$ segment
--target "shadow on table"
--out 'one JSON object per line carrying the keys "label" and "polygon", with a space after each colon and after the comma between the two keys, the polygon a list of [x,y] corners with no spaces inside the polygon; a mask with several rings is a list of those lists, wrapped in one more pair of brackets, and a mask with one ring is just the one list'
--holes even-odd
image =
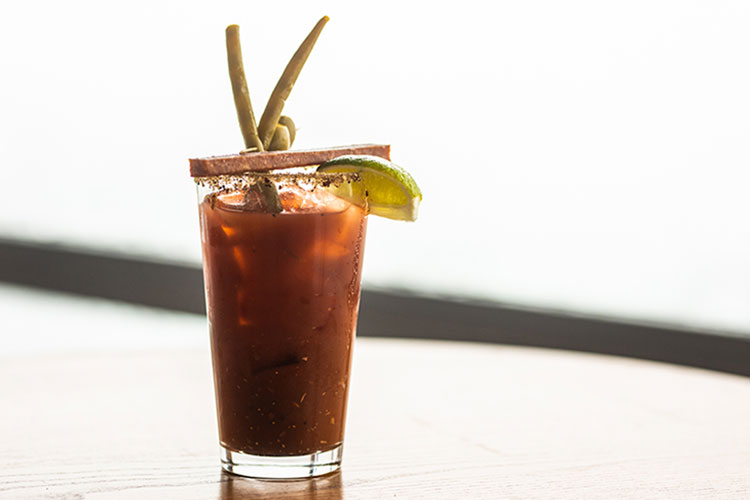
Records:
{"label": "shadow on table", "polygon": [[341,485],[341,473],[337,472],[320,478],[289,481],[272,481],[248,479],[230,475],[222,472],[219,495],[220,500],[256,499],[261,498],[304,500],[341,500],[343,497]]}

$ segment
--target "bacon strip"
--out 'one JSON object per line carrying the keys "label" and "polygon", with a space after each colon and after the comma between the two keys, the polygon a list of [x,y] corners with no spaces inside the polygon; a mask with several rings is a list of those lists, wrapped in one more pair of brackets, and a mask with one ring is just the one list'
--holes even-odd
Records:
{"label": "bacon strip", "polygon": [[190,173],[192,177],[201,177],[241,173],[249,171],[259,172],[280,169],[316,165],[343,155],[371,155],[390,159],[390,145],[362,144],[319,149],[288,151],[277,151],[229,155],[190,159]]}

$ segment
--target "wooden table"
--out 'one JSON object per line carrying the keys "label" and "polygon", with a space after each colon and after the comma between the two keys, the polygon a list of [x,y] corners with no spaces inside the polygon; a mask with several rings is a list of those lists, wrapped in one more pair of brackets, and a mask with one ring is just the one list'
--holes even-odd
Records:
{"label": "wooden table", "polygon": [[357,345],[343,471],[314,481],[268,482],[233,477],[220,471],[208,348],[154,349],[18,356],[0,360],[0,498],[142,499],[283,498],[306,499],[586,499],[750,499],[750,380],[712,372],[620,358],[528,348],[438,342],[359,339]]}

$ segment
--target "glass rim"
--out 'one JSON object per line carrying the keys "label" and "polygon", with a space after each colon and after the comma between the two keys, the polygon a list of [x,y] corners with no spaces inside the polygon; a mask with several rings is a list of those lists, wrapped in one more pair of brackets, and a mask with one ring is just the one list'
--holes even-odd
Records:
{"label": "glass rim", "polygon": [[361,179],[360,173],[354,171],[350,172],[319,172],[315,170],[296,170],[283,172],[277,171],[249,171],[233,174],[223,174],[211,176],[193,177],[194,181],[198,186],[224,190],[228,188],[235,189],[243,189],[261,182],[272,182],[281,184],[304,183],[327,187],[333,185],[355,182]]}

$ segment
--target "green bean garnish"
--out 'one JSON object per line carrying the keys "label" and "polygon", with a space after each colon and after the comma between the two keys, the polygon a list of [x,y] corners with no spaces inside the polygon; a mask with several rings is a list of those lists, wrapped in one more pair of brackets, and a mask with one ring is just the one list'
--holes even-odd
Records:
{"label": "green bean garnish", "polygon": [[324,26],[330,19],[324,15],[318,22],[310,33],[302,43],[286,67],[271,95],[261,118],[258,129],[260,138],[264,148],[269,148],[285,103],[308,57]]}
{"label": "green bean garnish", "polygon": [[[242,57],[238,25],[231,25],[226,28],[226,42],[229,71],[238,119],[244,140],[246,148],[260,152],[264,151],[263,144],[259,137],[246,80]],[[270,182],[260,182],[249,188],[259,193],[264,202],[266,210],[271,213],[280,213],[283,209],[278,192],[274,184]]]}
{"label": "green bean garnish", "polygon": [[290,146],[290,131],[286,126],[279,123],[277,126],[274,134],[268,149],[268,151],[288,150]]}
{"label": "green bean garnish", "polygon": [[290,138],[289,139],[289,148],[292,145],[296,136],[296,127],[294,121],[288,116],[282,115],[279,119],[278,123],[285,126],[288,130]]}
{"label": "green bean garnish", "polygon": [[263,144],[259,137],[246,80],[244,69],[240,42],[238,25],[231,25],[226,28],[226,41],[228,64],[236,110],[245,145],[249,149],[254,148],[259,152],[264,151]]}
{"label": "green bean garnish", "polygon": [[267,211],[273,214],[283,212],[283,206],[280,199],[278,191],[274,183],[266,178],[267,182],[261,181],[256,183],[253,188],[258,190],[263,199]]}

